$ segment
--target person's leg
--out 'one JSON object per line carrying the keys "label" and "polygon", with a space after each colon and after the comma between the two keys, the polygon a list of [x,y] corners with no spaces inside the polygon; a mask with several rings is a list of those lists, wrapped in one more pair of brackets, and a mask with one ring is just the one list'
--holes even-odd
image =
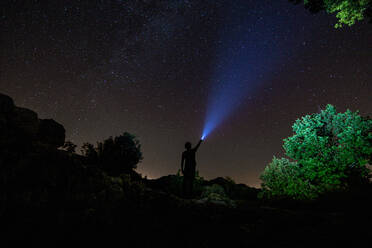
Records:
{"label": "person's leg", "polygon": [[190,180],[189,178],[190,183],[189,188],[190,197],[194,196],[193,195],[193,189],[195,177],[196,174],[195,169],[191,171],[190,176]]}
{"label": "person's leg", "polygon": [[193,189],[194,177],[190,177],[189,184],[189,197],[191,198],[193,195]]}
{"label": "person's leg", "polygon": [[184,175],[183,182],[183,195],[185,198],[189,197],[189,191],[190,177],[188,175]]}

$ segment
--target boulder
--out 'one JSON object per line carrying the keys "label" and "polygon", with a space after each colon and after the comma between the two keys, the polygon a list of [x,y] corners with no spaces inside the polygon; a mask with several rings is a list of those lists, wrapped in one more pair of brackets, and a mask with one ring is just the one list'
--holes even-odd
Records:
{"label": "boulder", "polygon": [[63,126],[52,119],[42,119],[40,120],[38,137],[39,142],[57,147],[63,146],[65,142],[65,129]]}
{"label": "boulder", "polygon": [[9,116],[12,111],[13,113],[14,108],[15,108],[13,100],[8,96],[4,95],[0,93],[0,143],[7,137],[9,133],[7,129],[9,120],[8,119]]}
{"label": "boulder", "polygon": [[33,140],[37,136],[39,128],[39,122],[38,115],[33,111],[25,108],[15,107],[13,113],[9,116],[10,124],[11,126],[16,128],[20,133],[28,138],[32,138]]}
{"label": "boulder", "polygon": [[13,100],[8,96],[0,93],[0,117],[2,114],[6,114],[13,111],[15,107]]}
{"label": "boulder", "polygon": [[8,146],[12,146],[16,147],[23,144],[30,144],[34,142],[49,145],[57,148],[63,145],[65,141],[65,130],[62,125],[51,119],[39,119],[37,113],[28,109],[15,106],[12,98],[3,94],[0,94],[0,147]]}

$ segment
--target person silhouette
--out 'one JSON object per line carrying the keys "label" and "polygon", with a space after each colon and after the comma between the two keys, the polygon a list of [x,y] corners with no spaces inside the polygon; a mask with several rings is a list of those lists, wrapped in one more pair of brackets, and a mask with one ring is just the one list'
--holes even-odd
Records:
{"label": "person silhouette", "polygon": [[183,182],[183,193],[184,197],[189,198],[192,196],[193,186],[193,182],[195,177],[196,169],[196,163],[195,154],[203,140],[200,140],[197,145],[193,148],[192,149],[192,145],[189,141],[185,143],[185,148],[186,150],[182,153],[181,168],[182,174],[184,175]]}

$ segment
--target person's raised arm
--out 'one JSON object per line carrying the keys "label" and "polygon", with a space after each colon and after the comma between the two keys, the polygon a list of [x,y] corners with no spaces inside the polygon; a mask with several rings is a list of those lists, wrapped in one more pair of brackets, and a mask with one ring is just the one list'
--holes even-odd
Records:
{"label": "person's raised arm", "polygon": [[199,147],[203,140],[201,139],[198,143],[194,148],[195,151],[197,151]]}

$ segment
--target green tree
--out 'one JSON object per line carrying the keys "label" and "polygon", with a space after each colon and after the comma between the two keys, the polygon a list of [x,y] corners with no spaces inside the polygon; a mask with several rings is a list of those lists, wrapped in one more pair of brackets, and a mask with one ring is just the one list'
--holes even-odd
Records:
{"label": "green tree", "polygon": [[328,13],[335,13],[338,21],[335,25],[336,28],[340,28],[344,25],[352,26],[355,22],[363,20],[365,18],[369,18],[371,21],[372,15],[372,0],[290,0],[291,2],[298,3],[303,2],[306,8],[313,12],[318,12],[324,9]]}
{"label": "green tree", "polygon": [[316,198],[317,194],[315,186],[310,183],[303,175],[302,169],[296,162],[292,162],[286,158],[279,158],[274,157],[271,163],[268,165],[260,176],[260,178],[263,182],[261,186],[262,186],[262,192],[261,197],[270,198],[276,198],[307,199],[311,199]]}
{"label": "green tree", "polygon": [[322,194],[337,191],[343,191],[348,190],[354,187],[369,183],[369,170],[366,165],[372,163],[372,119],[360,116],[358,112],[353,112],[349,110],[343,113],[338,113],[333,105],[327,105],[326,109],[314,114],[305,116],[295,122],[293,126],[293,135],[284,140],[284,148],[288,157],[296,161],[295,163],[286,158],[278,159],[274,157],[272,162],[267,166],[260,177],[262,181],[263,196],[278,198],[307,199],[313,199]]}
{"label": "green tree", "polygon": [[358,183],[368,181],[369,175],[369,171],[366,166],[371,158],[372,150],[372,119],[361,117],[358,112],[353,112],[349,110],[343,113],[337,113],[335,107],[331,105],[327,105],[326,109],[314,114],[305,116],[295,122],[293,126],[294,135],[284,140],[284,147],[287,156],[295,160],[302,166],[301,170],[304,178],[316,187],[318,193],[322,193],[337,190],[347,189],[354,183]]}

